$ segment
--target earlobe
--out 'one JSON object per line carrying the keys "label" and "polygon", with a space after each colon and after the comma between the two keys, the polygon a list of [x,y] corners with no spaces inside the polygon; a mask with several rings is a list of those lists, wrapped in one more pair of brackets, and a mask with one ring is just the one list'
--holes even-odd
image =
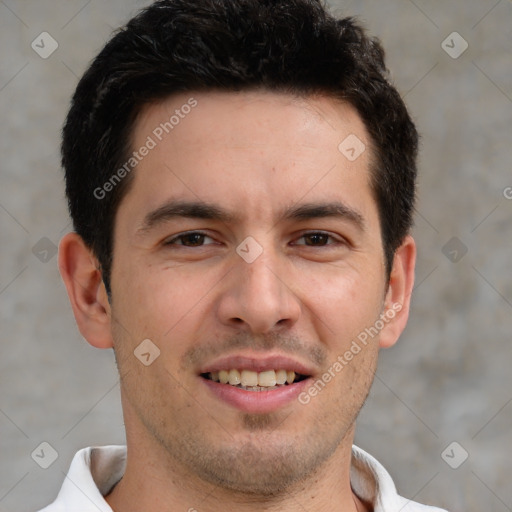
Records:
{"label": "earlobe", "polygon": [[67,233],[60,242],[59,251],[59,269],[67,290],[77,325],[83,337],[92,345],[99,348],[113,348],[110,319],[110,306],[97,261],[91,250],[85,244],[81,237],[75,233]]}
{"label": "earlobe", "polygon": [[388,320],[380,335],[380,341],[379,343],[381,348],[388,348],[394,345],[405,328],[409,315],[411,296],[414,283],[414,276],[416,256],[416,245],[412,236],[407,236],[401,246],[396,250],[394,258],[386,296],[383,314]]}

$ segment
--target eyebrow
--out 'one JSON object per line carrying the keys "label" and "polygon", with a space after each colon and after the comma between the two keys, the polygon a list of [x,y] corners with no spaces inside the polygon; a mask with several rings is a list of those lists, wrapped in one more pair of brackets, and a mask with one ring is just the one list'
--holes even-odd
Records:
{"label": "eyebrow", "polygon": [[[239,220],[239,216],[232,213],[218,205],[201,201],[171,200],[147,214],[137,232],[143,234],[168,221],[179,217],[212,220],[224,223],[232,223]],[[280,221],[297,220],[301,221],[319,218],[337,218],[348,221],[356,225],[361,231],[365,231],[366,225],[363,215],[355,209],[341,202],[330,202],[326,203],[309,203],[293,206],[285,210],[279,217]]]}
{"label": "eyebrow", "polygon": [[146,232],[161,224],[178,217],[214,220],[226,223],[233,222],[237,218],[223,208],[217,205],[200,201],[182,201],[172,200],[150,212],[146,215],[140,228],[136,232]]}
{"label": "eyebrow", "polygon": [[330,217],[348,221],[356,225],[361,231],[365,231],[366,227],[366,223],[363,215],[357,210],[341,202],[329,202],[327,203],[310,203],[298,205],[287,210],[281,218],[284,220],[306,220],[318,218],[326,218]]}

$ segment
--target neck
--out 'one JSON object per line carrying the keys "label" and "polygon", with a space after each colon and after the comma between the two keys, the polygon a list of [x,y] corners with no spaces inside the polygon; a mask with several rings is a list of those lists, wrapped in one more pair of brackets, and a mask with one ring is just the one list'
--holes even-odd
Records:
{"label": "neck", "polygon": [[330,459],[308,477],[275,495],[269,496],[261,496],[236,492],[202,480],[175,461],[169,453],[158,443],[152,440],[141,442],[141,437],[135,438],[127,431],[128,450],[126,471],[122,479],[106,499],[114,512],[134,512],[142,510],[149,512],[169,512],[177,510],[183,510],[191,512],[216,512],[221,508],[227,512],[279,511],[285,512],[303,509],[309,512],[317,512],[341,510],[345,512],[361,512],[369,509],[353,494],[350,484],[350,466],[353,432],[352,428]]}

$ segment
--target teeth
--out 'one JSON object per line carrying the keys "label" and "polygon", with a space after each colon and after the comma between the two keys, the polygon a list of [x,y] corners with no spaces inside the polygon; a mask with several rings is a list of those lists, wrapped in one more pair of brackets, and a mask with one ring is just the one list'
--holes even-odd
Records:
{"label": "teeth", "polygon": [[233,369],[229,371],[229,384],[235,386],[241,383],[241,376],[239,371],[235,369]]}
{"label": "teeth", "polygon": [[282,385],[286,383],[287,377],[287,371],[285,370],[278,370],[276,373],[276,382],[278,385]]}
{"label": "teeth", "polygon": [[212,372],[208,375],[212,381],[219,382],[223,384],[228,384],[235,386],[241,386],[245,388],[269,388],[293,383],[296,379],[296,375],[294,371],[288,371],[283,369],[258,372],[250,370],[242,370],[233,369],[229,370],[221,370],[217,372]]}
{"label": "teeth", "polygon": [[270,370],[268,371],[260,372],[257,376],[258,384],[259,386],[268,387],[272,387],[276,385],[276,374],[274,370]]}
{"label": "teeth", "polygon": [[259,378],[258,377],[258,373],[254,371],[246,370],[242,370],[241,375],[241,382],[242,386],[257,386]]}

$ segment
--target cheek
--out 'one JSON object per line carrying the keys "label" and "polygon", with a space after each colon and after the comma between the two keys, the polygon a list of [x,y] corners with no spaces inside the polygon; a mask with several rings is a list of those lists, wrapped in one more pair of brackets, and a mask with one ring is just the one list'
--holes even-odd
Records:
{"label": "cheek", "polygon": [[117,335],[121,337],[124,344],[127,337],[132,351],[138,343],[148,338],[158,346],[164,357],[166,351],[172,348],[173,359],[184,350],[187,340],[197,329],[198,324],[205,320],[208,313],[209,292],[213,292],[219,280],[216,276],[180,268],[165,268],[154,266],[138,267],[134,264],[127,267],[124,278],[119,273],[112,282],[115,302],[113,312],[123,329],[117,329]]}
{"label": "cheek", "polygon": [[336,344],[345,344],[357,336],[365,328],[373,324],[381,312],[384,294],[384,290],[381,277],[377,276],[373,279],[352,268],[338,269],[333,271],[332,267],[320,275],[310,274],[306,280],[302,274],[300,278],[301,299],[304,304],[306,312],[310,310],[312,321],[317,324],[317,329],[330,339],[334,339]]}

